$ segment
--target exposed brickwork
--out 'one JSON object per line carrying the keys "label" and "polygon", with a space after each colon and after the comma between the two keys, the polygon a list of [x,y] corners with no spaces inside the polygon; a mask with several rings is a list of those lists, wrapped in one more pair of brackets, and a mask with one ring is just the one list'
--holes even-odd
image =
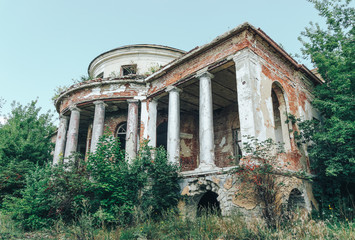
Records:
{"label": "exposed brickwork", "polygon": [[215,154],[216,160],[215,162],[218,167],[224,167],[236,165],[235,146],[233,131],[236,131],[239,127],[239,122],[238,109],[236,103],[226,108],[214,113],[214,120]]}
{"label": "exposed brickwork", "polygon": [[194,170],[198,165],[199,148],[198,122],[198,115],[181,114],[181,123],[180,130],[181,134],[180,145],[180,161],[181,167],[183,171]]}

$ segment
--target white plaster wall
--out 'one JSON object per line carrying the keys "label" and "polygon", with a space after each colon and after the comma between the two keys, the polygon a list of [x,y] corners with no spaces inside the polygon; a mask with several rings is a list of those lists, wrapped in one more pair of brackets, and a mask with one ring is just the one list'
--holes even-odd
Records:
{"label": "white plaster wall", "polygon": [[161,46],[157,47],[153,45],[143,46],[125,47],[105,53],[95,59],[91,64],[89,70],[89,74],[94,77],[95,77],[102,72],[104,72],[104,77],[109,77],[115,75],[120,77],[121,67],[123,65],[128,65],[137,64],[137,74],[142,75],[151,72],[150,70],[152,67],[158,70],[160,66],[163,66],[174,60],[182,55],[182,50],[181,52],[172,50],[169,48],[162,48]]}

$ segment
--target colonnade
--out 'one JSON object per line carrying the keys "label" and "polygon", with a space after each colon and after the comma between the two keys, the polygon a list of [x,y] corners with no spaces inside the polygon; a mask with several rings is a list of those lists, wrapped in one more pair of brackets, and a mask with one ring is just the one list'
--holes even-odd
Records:
{"label": "colonnade", "polygon": [[[214,142],[213,109],[212,89],[211,80],[214,76],[206,69],[198,71],[195,77],[199,80],[199,161],[198,170],[207,171],[216,167],[215,163]],[[260,132],[255,123],[257,120],[254,112],[256,97],[253,88],[256,83],[255,75],[257,71],[250,58],[250,52],[243,52],[233,57],[235,63],[238,101],[241,135],[257,136]],[[72,153],[76,151],[78,137],[80,114],[80,109],[74,106],[70,108],[71,113],[69,118],[65,116],[60,116],[60,122],[58,131],[53,163],[56,164],[64,152],[64,157],[69,157]],[[180,95],[181,89],[170,85],[166,90],[169,96],[167,150],[168,156],[168,160],[173,163],[179,164],[180,156]],[[140,133],[140,139],[147,139],[149,146],[156,147],[157,110],[158,102],[156,99],[145,99],[141,100]],[[128,159],[134,159],[137,153],[138,125],[138,116],[139,100],[132,99],[127,101],[128,105],[128,109],[126,143],[126,154]],[[105,111],[105,103],[102,101],[95,101],[95,113],[93,122],[92,137],[90,149],[91,152],[95,151],[99,138],[103,134]],[[246,140],[242,138],[242,143]]]}

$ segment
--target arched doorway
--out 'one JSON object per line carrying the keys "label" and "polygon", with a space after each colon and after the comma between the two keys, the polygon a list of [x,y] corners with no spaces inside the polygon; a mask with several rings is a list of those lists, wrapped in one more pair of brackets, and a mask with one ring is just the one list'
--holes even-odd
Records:
{"label": "arched doorway", "polygon": [[218,196],[219,195],[214,192],[210,191],[207,191],[201,198],[197,206],[197,215],[198,217],[203,215],[206,214],[212,213],[214,214],[221,215],[220,203],[219,202],[217,199]]}

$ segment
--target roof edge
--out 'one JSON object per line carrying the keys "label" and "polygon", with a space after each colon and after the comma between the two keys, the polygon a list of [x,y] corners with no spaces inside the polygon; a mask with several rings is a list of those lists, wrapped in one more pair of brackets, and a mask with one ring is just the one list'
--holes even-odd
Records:
{"label": "roof edge", "polygon": [[183,54],[187,53],[186,52],[186,51],[179,49],[167,46],[155,44],[134,44],[130,45],[126,45],[112,49],[103,53],[102,53],[93,59],[90,63],[87,70],[89,75],[91,66],[96,60],[104,55],[118,50],[130,48],[139,48],[143,47],[159,49],[169,50]]}
{"label": "roof edge", "polygon": [[257,34],[273,48],[287,60],[297,69],[305,73],[310,76],[313,81],[318,84],[322,84],[324,82],[320,79],[313,73],[304,65],[299,63],[294,59],[283,49],[264,32],[260,28],[256,28],[248,22],[243,22],[245,23],[239,25],[231,30],[217,37],[209,43],[193,49],[188,52],[184,55],[168,64],[163,68],[146,78],[145,80],[149,82],[150,81],[165,74],[168,70],[199,54],[201,52],[207,50],[211,48],[219,43],[224,41],[233,35],[237,34],[247,29],[249,29],[253,31]]}

